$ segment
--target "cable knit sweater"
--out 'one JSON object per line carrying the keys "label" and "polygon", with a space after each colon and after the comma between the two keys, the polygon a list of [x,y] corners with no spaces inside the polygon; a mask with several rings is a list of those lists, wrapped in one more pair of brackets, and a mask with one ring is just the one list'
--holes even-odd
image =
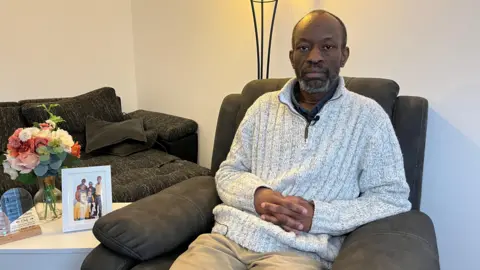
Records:
{"label": "cable knit sweater", "polygon": [[[260,97],[248,110],[238,129],[226,160],[222,163],[215,177],[218,193],[223,202],[213,210],[216,222],[212,232],[222,234],[247,249],[258,252],[273,252],[288,251],[299,252],[322,261],[326,268],[330,268],[340,249],[345,234],[368,222],[410,210],[409,187],[406,181],[401,150],[389,117],[381,107],[373,100],[347,90],[342,77],[334,95],[318,114],[318,122],[309,124],[294,108],[291,101],[295,79],[290,80],[280,91],[268,93]],[[261,219],[254,209],[254,193],[261,185],[280,192],[285,196],[299,196],[315,203],[314,216],[310,232],[297,235],[285,231],[280,227]]]}

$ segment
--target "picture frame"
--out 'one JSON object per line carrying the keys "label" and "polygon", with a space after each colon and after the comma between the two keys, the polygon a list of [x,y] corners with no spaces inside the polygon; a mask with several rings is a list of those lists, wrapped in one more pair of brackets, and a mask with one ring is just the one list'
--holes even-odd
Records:
{"label": "picture frame", "polygon": [[62,169],[62,213],[63,232],[72,232],[92,229],[96,221],[102,216],[112,211],[111,166],[97,166]]}

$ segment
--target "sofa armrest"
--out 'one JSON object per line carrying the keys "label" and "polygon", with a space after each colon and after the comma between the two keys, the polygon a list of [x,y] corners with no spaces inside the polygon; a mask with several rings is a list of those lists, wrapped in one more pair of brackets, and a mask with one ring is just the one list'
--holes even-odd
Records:
{"label": "sofa armrest", "polygon": [[116,253],[111,250],[100,244],[89,253],[82,263],[81,270],[129,270],[137,264],[135,260],[129,257],[126,257]]}
{"label": "sofa armrest", "polygon": [[412,270],[440,270],[438,252],[435,232],[433,224],[430,218],[423,213],[416,211],[411,211],[386,218],[370,223],[359,228],[350,234],[345,240],[338,256],[333,265],[333,270],[359,270],[363,269],[378,270],[384,269],[399,270],[407,269]]}
{"label": "sofa armrest", "polygon": [[191,241],[199,235],[211,231],[213,223],[213,209],[220,201],[216,189],[214,177],[202,176],[189,179],[163,190],[157,194],[152,195],[106,215],[98,220],[93,227],[93,233],[100,242],[113,251],[137,260],[144,261],[172,251],[186,242]]}
{"label": "sofa armrest", "polygon": [[133,118],[144,118],[145,127],[147,130],[154,129],[158,131],[158,139],[168,141],[174,141],[195,133],[198,128],[198,124],[193,120],[180,117],[157,112],[150,111],[144,110],[138,110],[126,114],[126,118],[130,119]]}

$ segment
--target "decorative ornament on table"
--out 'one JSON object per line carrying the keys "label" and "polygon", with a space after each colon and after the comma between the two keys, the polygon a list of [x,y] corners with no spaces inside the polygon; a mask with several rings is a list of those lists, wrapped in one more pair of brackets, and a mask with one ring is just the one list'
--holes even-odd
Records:
{"label": "decorative ornament on table", "polygon": [[34,127],[19,128],[9,137],[8,141],[6,154],[0,156],[0,161],[3,165],[4,173],[8,174],[12,180],[16,180],[26,184],[38,184],[39,190],[34,197],[34,204],[40,220],[52,220],[60,218],[62,214],[61,197],[61,191],[55,187],[55,180],[60,174],[62,168],[72,167],[80,157],[80,152],[81,146],[73,140],[72,136],[66,131],[58,127],[58,123],[65,122],[63,118],[52,113],[52,109],[60,105],[51,103],[48,107],[43,104],[38,107],[43,107],[50,117],[43,123],[34,123]]}

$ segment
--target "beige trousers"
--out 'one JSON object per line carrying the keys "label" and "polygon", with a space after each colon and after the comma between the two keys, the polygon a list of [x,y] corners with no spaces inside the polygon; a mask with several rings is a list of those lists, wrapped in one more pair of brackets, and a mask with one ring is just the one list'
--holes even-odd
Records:
{"label": "beige trousers", "polygon": [[273,253],[258,253],[250,251],[242,247],[220,234],[204,234],[200,236],[191,244],[186,252],[179,256],[170,269],[173,270],[198,270],[202,269],[209,270],[245,270],[249,269],[260,270],[287,269],[304,270],[321,270],[322,266],[320,262],[308,257],[293,252]]}

